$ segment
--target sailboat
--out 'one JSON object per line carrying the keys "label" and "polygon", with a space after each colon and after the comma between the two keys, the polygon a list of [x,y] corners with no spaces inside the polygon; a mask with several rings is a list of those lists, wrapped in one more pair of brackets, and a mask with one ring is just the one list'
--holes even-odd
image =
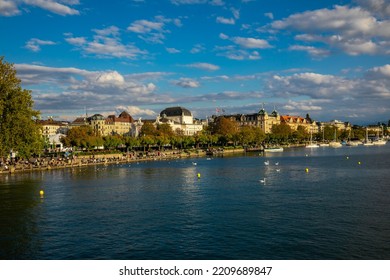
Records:
{"label": "sailboat", "polygon": [[323,128],[322,131],[323,137],[322,142],[318,145],[321,147],[329,147],[329,143],[326,143],[325,140],[324,136],[325,128]]}
{"label": "sailboat", "polygon": [[369,142],[368,135],[368,128],[366,128],[366,138],[364,143],[362,144],[365,146],[373,146],[373,144],[370,140]]}
{"label": "sailboat", "polygon": [[[383,138],[379,137],[379,131],[378,134],[377,139],[376,139],[372,142],[374,146],[375,145],[386,145],[387,141],[388,140],[383,139],[385,138],[381,137]],[[383,126],[382,128],[382,135],[383,136]]]}
{"label": "sailboat", "polygon": [[310,140],[309,144],[304,147],[309,148],[317,148],[320,146],[318,145],[317,144],[312,142],[312,131],[310,128]]}
{"label": "sailboat", "polygon": [[351,139],[351,130],[349,130],[348,140],[346,144],[346,146],[358,146],[358,145],[362,143],[360,141],[352,140]]}
{"label": "sailboat", "polygon": [[342,147],[342,144],[341,143],[337,141],[337,130],[335,127],[334,141],[331,141],[329,144],[330,147],[337,148]]}

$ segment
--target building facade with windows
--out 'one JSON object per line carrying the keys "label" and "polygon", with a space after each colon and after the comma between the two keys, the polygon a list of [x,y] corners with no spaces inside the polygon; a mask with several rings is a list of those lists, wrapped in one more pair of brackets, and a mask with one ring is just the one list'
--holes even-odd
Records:
{"label": "building facade with windows", "polygon": [[165,123],[171,126],[172,130],[177,134],[191,136],[196,134],[203,130],[203,123],[194,119],[192,114],[187,108],[176,106],[178,107],[171,107],[164,109],[156,119],[155,125]]}

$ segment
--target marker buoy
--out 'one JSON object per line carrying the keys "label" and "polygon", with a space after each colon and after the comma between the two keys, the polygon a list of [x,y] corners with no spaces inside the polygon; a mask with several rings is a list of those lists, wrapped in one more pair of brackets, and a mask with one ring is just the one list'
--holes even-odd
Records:
{"label": "marker buoy", "polygon": [[42,198],[44,195],[44,191],[42,190],[41,189],[39,193]]}
{"label": "marker buoy", "polygon": [[202,176],[201,175],[199,172],[197,175],[198,179]]}
{"label": "marker buoy", "polygon": [[358,164],[361,165],[361,162],[359,160]]}
{"label": "marker buoy", "polygon": [[309,172],[309,168],[306,168],[305,171],[307,174]]}

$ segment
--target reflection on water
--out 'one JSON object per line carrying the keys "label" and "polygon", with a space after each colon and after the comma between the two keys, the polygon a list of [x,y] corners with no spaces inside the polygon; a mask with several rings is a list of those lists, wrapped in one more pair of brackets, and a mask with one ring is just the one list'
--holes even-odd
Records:
{"label": "reflection on water", "polygon": [[[23,174],[5,175],[0,178],[0,258],[5,259],[390,259],[390,211],[388,206],[390,202],[389,179],[390,145],[383,147],[332,148],[304,149],[286,149],[284,153],[271,154],[264,157],[254,154],[206,159],[161,161],[65,169]],[[42,187],[45,192],[44,199],[39,198],[39,191]],[[265,160],[271,164],[263,165]],[[266,183],[260,182],[265,177]]]}

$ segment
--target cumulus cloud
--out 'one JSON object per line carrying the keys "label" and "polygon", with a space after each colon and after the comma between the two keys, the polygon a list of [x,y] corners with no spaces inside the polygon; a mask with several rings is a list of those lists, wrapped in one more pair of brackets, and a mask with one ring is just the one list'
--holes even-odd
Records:
{"label": "cumulus cloud", "polygon": [[223,24],[234,25],[235,23],[235,19],[233,18],[227,18],[218,16],[216,19],[216,22],[219,23]]}
{"label": "cumulus cloud", "polygon": [[118,114],[124,111],[127,111],[130,115],[134,117],[139,116],[147,116],[154,117],[158,115],[158,113],[157,113],[152,110],[148,109],[144,109],[140,107],[134,106],[117,106],[115,109]]}
{"label": "cumulus cloud", "polygon": [[73,15],[78,15],[81,13],[76,9],[69,7],[71,6],[80,4],[78,0],[69,1],[67,0],[60,0],[56,1],[52,0],[24,0],[18,1],[0,0],[0,15],[7,16],[13,16],[17,15],[21,13],[19,6],[31,6],[40,8],[62,16]]}
{"label": "cumulus cloud", "polygon": [[[341,50],[350,55],[371,54],[388,54],[388,49],[390,37],[390,20],[380,20],[371,13],[361,7],[337,6],[331,9],[322,9],[294,14],[284,19],[272,22],[270,26],[275,30],[286,30],[302,32],[295,37],[298,40],[309,42],[316,42],[325,44],[332,48]],[[372,0],[368,3],[380,3]],[[313,49],[306,49],[309,53]]]}
{"label": "cumulus cloud", "polygon": [[122,44],[120,37],[120,29],[115,26],[111,26],[104,29],[96,29],[92,30],[95,34],[92,41],[85,37],[75,37],[70,33],[65,34],[66,38],[65,39],[68,43],[76,47],[86,54],[95,55],[96,57],[107,58],[113,57],[118,58],[138,59],[139,57],[147,54],[147,51],[140,49],[131,43],[127,44]]}
{"label": "cumulus cloud", "polygon": [[180,87],[187,88],[198,88],[200,85],[201,84],[197,81],[193,79],[187,78],[181,78],[177,81],[174,81],[174,84]]}
{"label": "cumulus cloud", "polygon": [[7,0],[0,0],[0,15],[5,16],[13,16],[17,15],[21,13],[16,2],[15,1]]}
{"label": "cumulus cloud", "polygon": [[200,70],[215,71],[220,69],[220,67],[216,65],[208,63],[192,63],[194,64],[189,64],[185,65],[186,67],[200,69]]}
{"label": "cumulus cloud", "polygon": [[386,0],[356,0],[354,1],[366,10],[369,11],[374,14],[384,18],[390,16],[390,6],[388,1]]}
{"label": "cumulus cloud", "polygon": [[289,50],[298,51],[304,51],[308,53],[309,53],[310,56],[317,58],[321,58],[326,57],[330,55],[330,51],[326,49],[314,47],[312,46],[294,45],[289,47]]}
{"label": "cumulus cloud", "polygon": [[[326,75],[312,72],[296,73],[292,75],[283,76],[279,75],[273,75],[268,81],[266,89],[272,96],[282,98],[288,98],[289,102],[284,105],[284,109],[303,114],[306,111],[316,111],[317,116],[323,118],[330,114],[333,117],[344,119],[346,115],[352,116],[352,110],[358,111],[358,118],[382,118],[390,113],[390,108],[383,104],[389,104],[390,100],[390,64],[372,68],[362,73],[360,77],[349,78],[332,75]],[[375,115],[381,107],[381,114]]]}
{"label": "cumulus cloud", "polygon": [[260,53],[257,51],[250,51],[236,48],[238,47],[231,45],[230,46],[218,47],[216,47],[216,51],[217,51],[219,56],[223,56],[229,59],[234,60],[257,60],[261,59]]}
{"label": "cumulus cloud", "polygon": [[237,37],[233,37],[232,40],[235,43],[240,46],[244,48],[251,49],[262,49],[269,48],[271,47],[267,41],[262,39],[253,38]]}
{"label": "cumulus cloud", "polygon": [[165,39],[165,34],[170,32],[166,27],[167,24],[173,24],[178,27],[182,26],[180,19],[172,19],[166,18],[162,16],[156,16],[153,21],[144,19],[135,21],[128,26],[127,30],[134,33],[139,34],[138,37],[143,40],[149,43],[158,44],[162,44]]}
{"label": "cumulus cloud", "polygon": [[199,53],[205,50],[206,48],[201,44],[196,44],[190,51],[190,53],[194,54]]}
{"label": "cumulus cloud", "polygon": [[116,71],[111,71],[113,72],[106,72],[101,74],[96,78],[96,82],[103,85],[105,84],[109,84],[122,85],[125,81],[123,76]]}
{"label": "cumulus cloud", "polygon": [[[170,96],[156,94],[157,87],[154,83],[150,82],[143,83],[135,78],[144,75],[142,73],[131,75],[123,75],[116,71],[109,70],[105,71],[91,71],[75,68],[59,68],[35,65],[23,64],[16,64],[15,67],[24,86],[28,86],[33,89],[32,94],[37,110],[53,110],[64,111],[78,109],[82,108],[86,106],[101,112],[109,110],[127,104],[133,106],[148,105],[157,103],[172,102],[173,100]],[[147,73],[143,76],[154,77],[159,76],[155,74]],[[159,77],[164,74],[160,73]]]}
{"label": "cumulus cloud", "polygon": [[218,52],[218,55],[227,57],[228,59],[235,60],[257,60],[261,59],[260,53],[256,50],[250,51],[247,49],[260,49],[273,48],[266,40],[254,38],[246,37],[230,37],[224,33],[220,33],[219,38],[223,40],[229,40],[237,45],[219,46],[214,49]]}
{"label": "cumulus cloud", "polygon": [[175,48],[166,48],[166,51],[169,53],[174,54],[182,52],[181,51]]}
{"label": "cumulus cloud", "polygon": [[29,51],[38,52],[41,50],[41,46],[48,45],[55,45],[56,43],[52,41],[46,40],[41,40],[36,38],[32,38],[26,43],[25,48],[31,50]]}
{"label": "cumulus cloud", "polygon": [[302,101],[294,101],[290,100],[282,107],[285,111],[292,112],[300,112],[305,111],[303,112],[314,111],[318,111],[322,110],[322,107],[317,105],[312,104],[314,103],[314,102],[306,100]]}

